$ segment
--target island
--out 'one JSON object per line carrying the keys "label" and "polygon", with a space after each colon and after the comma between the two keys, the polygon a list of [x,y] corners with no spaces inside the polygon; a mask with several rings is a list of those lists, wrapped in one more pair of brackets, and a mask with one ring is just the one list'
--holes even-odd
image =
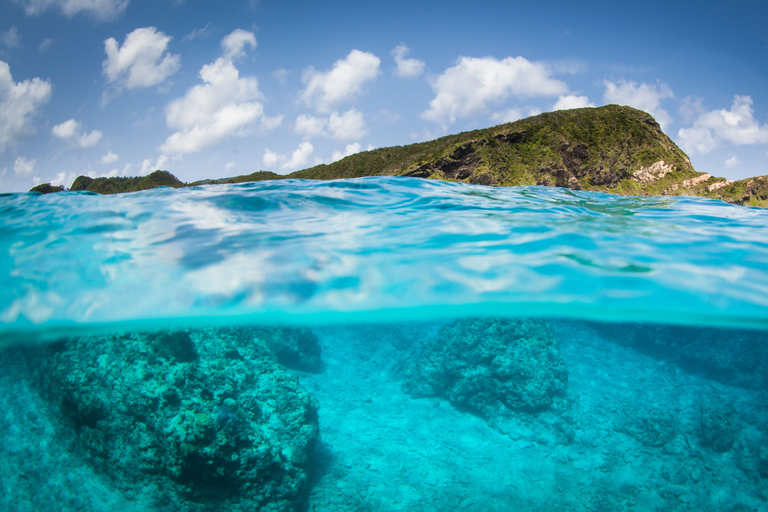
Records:
{"label": "island", "polygon": [[[79,175],[69,190],[109,194],[131,192],[165,186],[174,188],[283,179],[338,179],[371,176],[402,176],[496,186],[542,185],[626,195],[683,195],[707,197],[745,206],[768,207],[768,175],[734,181],[695,171],[687,156],[663,131],[651,114],[626,106],[608,105],[602,107],[565,110],[542,114],[502,125],[450,135],[426,142],[375,149],[351,155],[330,164],[323,164],[284,175],[263,171],[241,176],[184,183],[168,172],[159,170],[142,177],[92,178]],[[46,183],[34,187],[31,192],[48,193],[66,190]]]}

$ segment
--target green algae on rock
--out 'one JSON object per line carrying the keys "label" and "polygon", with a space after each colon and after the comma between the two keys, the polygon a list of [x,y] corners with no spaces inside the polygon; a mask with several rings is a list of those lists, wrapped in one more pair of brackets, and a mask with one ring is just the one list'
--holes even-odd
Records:
{"label": "green algae on rock", "polygon": [[555,399],[564,396],[568,373],[560,354],[554,331],[547,321],[536,319],[501,319],[484,318],[461,320],[443,327],[435,338],[425,343],[406,369],[403,390],[414,397],[426,397],[435,396],[447,399],[458,408],[469,410],[490,419],[510,411],[533,412],[549,408]]}
{"label": "green algae on rock", "polygon": [[53,408],[62,412],[95,467],[129,489],[155,485],[174,510],[237,510],[241,508],[275,511],[295,510],[304,502],[308,488],[308,467],[319,432],[316,401],[275,359],[275,355],[246,328],[94,336],[66,339],[53,344],[26,349],[28,364]]}

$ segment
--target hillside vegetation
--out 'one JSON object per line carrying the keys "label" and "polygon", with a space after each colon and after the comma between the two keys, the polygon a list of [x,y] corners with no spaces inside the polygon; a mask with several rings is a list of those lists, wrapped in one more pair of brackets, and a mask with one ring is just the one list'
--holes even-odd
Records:
{"label": "hillside vegetation", "polygon": [[[312,179],[334,179],[384,175],[405,176],[496,186],[541,185],[610,192],[625,195],[687,195],[713,197],[737,204],[768,207],[768,176],[734,182],[695,171],[688,158],[663,131],[651,115],[629,107],[610,105],[604,107],[567,110],[543,114],[503,125],[451,135],[427,142],[376,149],[355,154],[330,164],[323,164],[286,175],[263,171],[243,176],[189,183],[194,186],[216,183],[232,183],[289,178]],[[70,190],[86,190],[99,193],[129,192],[160,186],[180,187],[185,185],[168,172],[158,171],[142,178],[77,178]]]}

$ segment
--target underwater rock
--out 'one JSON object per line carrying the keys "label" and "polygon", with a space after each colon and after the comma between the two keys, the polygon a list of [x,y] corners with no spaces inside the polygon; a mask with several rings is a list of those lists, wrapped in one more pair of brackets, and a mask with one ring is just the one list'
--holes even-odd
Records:
{"label": "underwater rock", "polygon": [[248,329],[255,338],[263,341],[266,345],[276,356],[279,363],[288,368],[307,372],[318,373],[322,370],[321,350],[317,336],[308,328],[272,327],[256,327]]}
{"label": "underwater rock", "polygon": [[720,405],[708,405],[702,406],[701,411],[700,426],[699,435],[701,444],[711,448],[716,452],[722,453],[730,450],[734,445],[738,431],[736,424],[736,414],[732,405],[718,404]]}
{"label": "underwater rock", "polygon": [[498,319],[482,318],[462,320],[443,327],[435,338],[425,343],[421,350],[406,368],[403,390],[414,397],[443,397],[459,408],[463,408],[490,418],[512,411],[532,412],[548,408],[555,398],[564,395],[568,373],[560,354],[554,331],[546,321],[537,319]]}
{"label": "underwater rock", "polygon": [[703,376],[727,384],[751,389],[768,390],[768,340],[764,331],[743,329],[687,326],[639,323],[590,323],[589,325],[605,338],[656,358],[672,361],[685,371]]}
{"label": "underwater rock", "polygon": [[261,343],[256,343],[249,329],[211,329],[205,330],[95,336],[66,339],[50,345],[26,349],[28,364],[53,408],[58,409],[72,428],[94,467],[109,475],[120,487],[135,490],[155,485],[174,510],[233,510],[240,506],[250,510],[290,511],[299,509],[308,491],[308,467],[318,435],[317,402]]}
{"label": "underwater rock", "polygon": [[644,410],[633,407],[625,411],[625,415],[626,421],[616,426],[616,430],[626,434],[634,438],[646,447],[653,448],[659,448],[664,446],[676,437],[679,426],[679,422],[675,416],[669,412],[655,409]]}

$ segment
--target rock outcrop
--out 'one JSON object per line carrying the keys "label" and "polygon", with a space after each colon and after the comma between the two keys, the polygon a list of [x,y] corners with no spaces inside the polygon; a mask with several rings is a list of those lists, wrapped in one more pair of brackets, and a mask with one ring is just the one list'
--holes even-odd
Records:
{"label": "rock outcrop", "polygon": [[[299,511],[308,490],[308,469],[318,434],[317,403],[282,366],[262,339],[268,332],[245,329],[212,329],[73,338],[26,350],[28,364],[53,408],[60,412],[95,466],[124,488],[140,489],[151,484],[157,486],[173,510],[236,510]],[[297,333],[272,331],[289,340]]]}
{"label": "rock outcrop", "polygon": [[560,354],[554,331],[546,321],[535,319],[497,319],[481,318],[461,320],[442,328],[436,338],[425,343],[406,368],[403,390],[414,397],[439,397],[447,399],[458,408],[468,410],[489,419],[512,412],[533,412],[549,408],[555,399],[564,395],[568,373]]}

